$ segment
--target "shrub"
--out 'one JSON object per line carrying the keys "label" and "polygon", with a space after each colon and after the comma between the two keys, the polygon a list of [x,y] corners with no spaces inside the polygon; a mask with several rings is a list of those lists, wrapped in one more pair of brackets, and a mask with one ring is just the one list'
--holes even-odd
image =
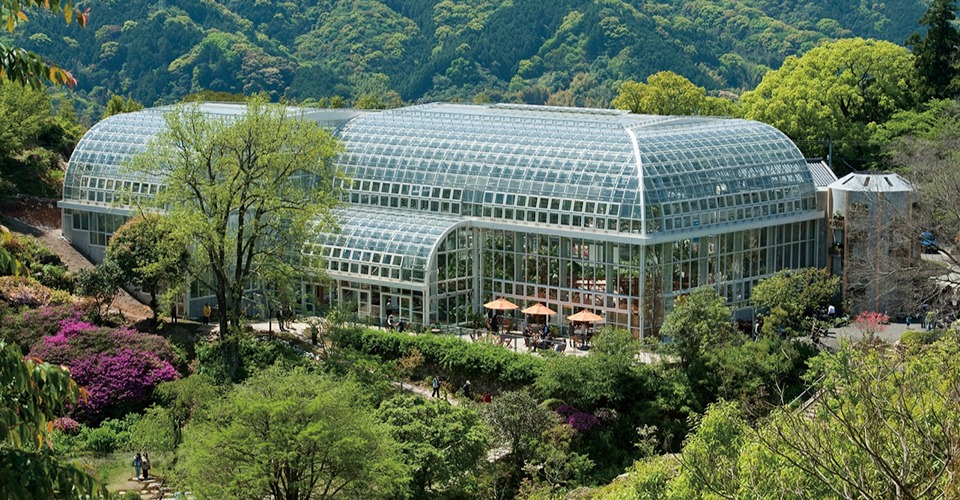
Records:
{"label": "shrub", "polygon": [[171,381],[179,378],[179,374],[169,362],[159,359],[153,353],[123,349],[114,354],[98,353],[75,362],[71,366],[71,374],[75,381],[89,391],[89,399],[74,406],[73,414],[79,418],[88,422],[97,422],[106,417],[122,415],[145,408],[149,402],[153,390],[160,382]]}
{"label": "shrub", "polygon": [[130,411],[141,411],[149,402],[153,389],[159,382],[177,379],[179,374],[173,365],[182,361],[167,340],[156,335],[141,333],[126,327],[114,328],[98,327],[80,319],[75,315],[59,320],[59,331],[54,335],[46,336],[32,350],[32,355],[51,363],[68,365],[71,369],[71,375],[80,385],[86,387],[90,394],[88,401],[75,405],[73,415],[83,421],[95,423],[106,417],[122,415]]}
{"label": "shrub", "polygon": [[485,381],[501,385],[508,389],[532,384],[543,368],[544,360],[535,356],[515,352],[496,345],[465,342],[457,337],[430,335],[413,336],[405,334],[368,329],[353,335],[337,335],[341,346],[348,347],[367,353],[378,355],[387,360],[397,359],[408,354],[414,347],[423,354],[426,364],[447,371],[447,378],[477,381]]}
{"label": "shrub", "polygon": [[129,450],[131,446],[131,431],[139,419],[139,415],[131,414],[122,419],[106,419],[97,427],[84,427],[79,437],[82,441],[82,447],[87,451],[102,456],[119,450],[124,451]]}
{"label": "shrub", "polygon": [[[239,382],[259,371],[278,363],[288,369],[298,366],[310,366],[311,362],[303,353],[290,345],[275,339],[247,335],[243,337],[238,346],[240,362],[241,362],[235,381]],[[197,359],[199,366],[197,372],[205,374],[218,382],[223,382],[227,380],[223,367],[222,346],[220,342],[197,344],[196,349]]]}
{"label": "shrub", "polygon": [[54,429],[68,435],[75,435],[80,432],[80,424],[71,418],[67,417],[63,417],[54,420],[52,423]]}
{"label": "shrub", "polygon": [[43,337],[57,334],[60,328],[61,321],[70,318],[79,319],[80,313],[74,306],[69,305],[50,305],[34,309],[26,309],[21,312],[5,315],[0,323],[0,339],[19,344],[26,355]]}
{"label": "shrub", "polygon": [[23,306],[34,308],[49,305],[69,304],[74,300],[68,292],[52,289],[31,278],[19,276],[2,276],[0,280],[0,299],[16,307]]}

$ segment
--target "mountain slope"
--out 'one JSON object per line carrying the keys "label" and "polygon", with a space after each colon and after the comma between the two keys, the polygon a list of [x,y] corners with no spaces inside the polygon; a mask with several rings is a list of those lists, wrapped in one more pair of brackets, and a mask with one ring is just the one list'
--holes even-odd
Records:
{"label": "mountain slope", "polygon": [[920,0],[836,2],[832,0],[552,0],[289,0],[281,3],[263,0],[105,0],[79,3],[92,9],[87,29],[79,29],[34,12],[27,30],[17,31],[15,42],[72,68],[82,94],[103,103],[112,93],[128,95],[149,105],[173,101],[201,89],[248,93],[264,91],[274,96],[301,100],[339,95],[352,99],[365,94],[386,99],[395,91],[404,99],[473,99],[481,93],[491,99],[605,106],[614,95],[616,82],[628,79],[642,80],[656,71],[672,70],[711,90],[753,88],[766,69],[778,66],[786,56],[803,52],[824,40],[852,36],[879,38],[901,43],[914,31],[926,5]]}

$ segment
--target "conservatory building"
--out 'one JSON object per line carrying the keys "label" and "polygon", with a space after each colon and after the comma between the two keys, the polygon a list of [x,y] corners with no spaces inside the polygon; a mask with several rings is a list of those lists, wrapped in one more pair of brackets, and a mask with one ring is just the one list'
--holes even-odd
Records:
{"label": "conservatory building", "polygon": [[[348,176],[337,234],[316,234],[303,251],[323,257],[329,279],[322,285],[305,278],[303,307],[308,310],[336,301],[355,304],[359,315],[382,321],[390,313],[416,324],[465,324],[482,312],[482,303],[501,296],[521,306],[543,303],[558,313],[555,322],[586,308],[638,336],[656,332],[675,298],[701,285],[714,286],[735,310],[746,310],[753,285],[779,270],[820,265],[824,255],[816,185],[803,155],[787,137],[768,125],[740,119],[635,115],[620,111],[519,105],[428,104],[384,111],[290,109],[333,130],[345,147],[337,161]],[[128,216],[128,209],[114,202],[115,192],[122,188],[147,197],[161,187],[165,178],[133,179],[119,166],[164,126],[162,107],[109,117],[84,135],[68,165],[62,203],[64,236],[97,261],[112,233]],[[235,116],[244,106],[205,103],[201,109],[214,115]],[[189,314],[196,316],[208,293],[194,287],[186,298]]]}

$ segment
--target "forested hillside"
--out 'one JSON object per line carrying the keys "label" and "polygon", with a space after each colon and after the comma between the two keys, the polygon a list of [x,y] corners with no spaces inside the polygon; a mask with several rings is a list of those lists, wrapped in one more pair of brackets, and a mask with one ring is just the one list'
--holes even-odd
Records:
{"label": "forested hillside", "polygon": [[671,70],[710,90],[754,88],[767,69],[778,67],[788,55],[804,52],[825,39],[858,36],[889,40],[901,44],[914,31],[927,3],[921,0],[874,1],[792,0],[600,0],[291,0],[283,2],[256,0],[105,0],[78,2],[81,9],[91,8],[88,26],[65,25],[53,17],[34,12],[26,29],[16,31],[14,43],[56,60],[77,76],[79,94],[103,105],[112,94],[125,95],[149,105],[173,101],[200,90],[252,93],[262,91],[299,101],[339,95],[352,103],[362,96],[374,97],[372,104],[401,100],[508,100],[569,105],[604,106],[615,96],[615,83],[627,79],[641,80],[658,71]]}

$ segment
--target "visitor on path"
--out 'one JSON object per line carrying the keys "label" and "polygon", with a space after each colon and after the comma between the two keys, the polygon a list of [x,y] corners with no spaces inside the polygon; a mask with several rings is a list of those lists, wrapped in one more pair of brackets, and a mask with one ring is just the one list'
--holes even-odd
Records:
{"label": "visitor on path", "polygon": [[171,307],[171,320],[172,324],[177,324],[178,317],[177,310],[177,305],[175,302]]}
{"label": "visitor on path", "polygon": [[209,325],[210,319],[212,313],[212,309],[209,303],[205,303],[205,304],[202,310],[203,322],[204,325]]}
{"label": "visitor on path", "polygon": [[140,480],[142,460],[140,453],[136,453],[132,464],[135,470],[135,479]]}
{"label": "visitor on path", "polygon": [[482,402],[485,403],[491,403],[492,399],[490,392],[485,392],[482,398]]}
{"label": "visitor on path", "polygon": [[281,332],[285,331],[284,324],[284,311],[282,307],[278,307],[276,314],[276,317],[279,329]]}
{"label": "visitor on path", "polygon": [[394,329],[396,325],[395,320],[393,314],[389,314],[387,320],[387,325],[389,330],[394,330]]}
{"label": "visitor on path", "polygon": [[398,323],[397,327],[397,331],[401,333],[405,332],[406,326],[405,322],[402,318]]}
{"label": "visitor on path", "polygon": [[440,398],[440,385],[441,381],[440,380],[439,375],[435,375],[431,383],[433,391],[431,396],[435,398]]}
{"label": "visitor on path", "polygon": [[151,465],[149,457],[146,451],[143,455],[141,466],[143,471],[143,480],[149,480],[149,472]]}
{"label": "visitor on path", "polygon": [[472,400],[472,388],[471,383],[468,379],[463,386],[462,391],[464,395],[468,400]]}

